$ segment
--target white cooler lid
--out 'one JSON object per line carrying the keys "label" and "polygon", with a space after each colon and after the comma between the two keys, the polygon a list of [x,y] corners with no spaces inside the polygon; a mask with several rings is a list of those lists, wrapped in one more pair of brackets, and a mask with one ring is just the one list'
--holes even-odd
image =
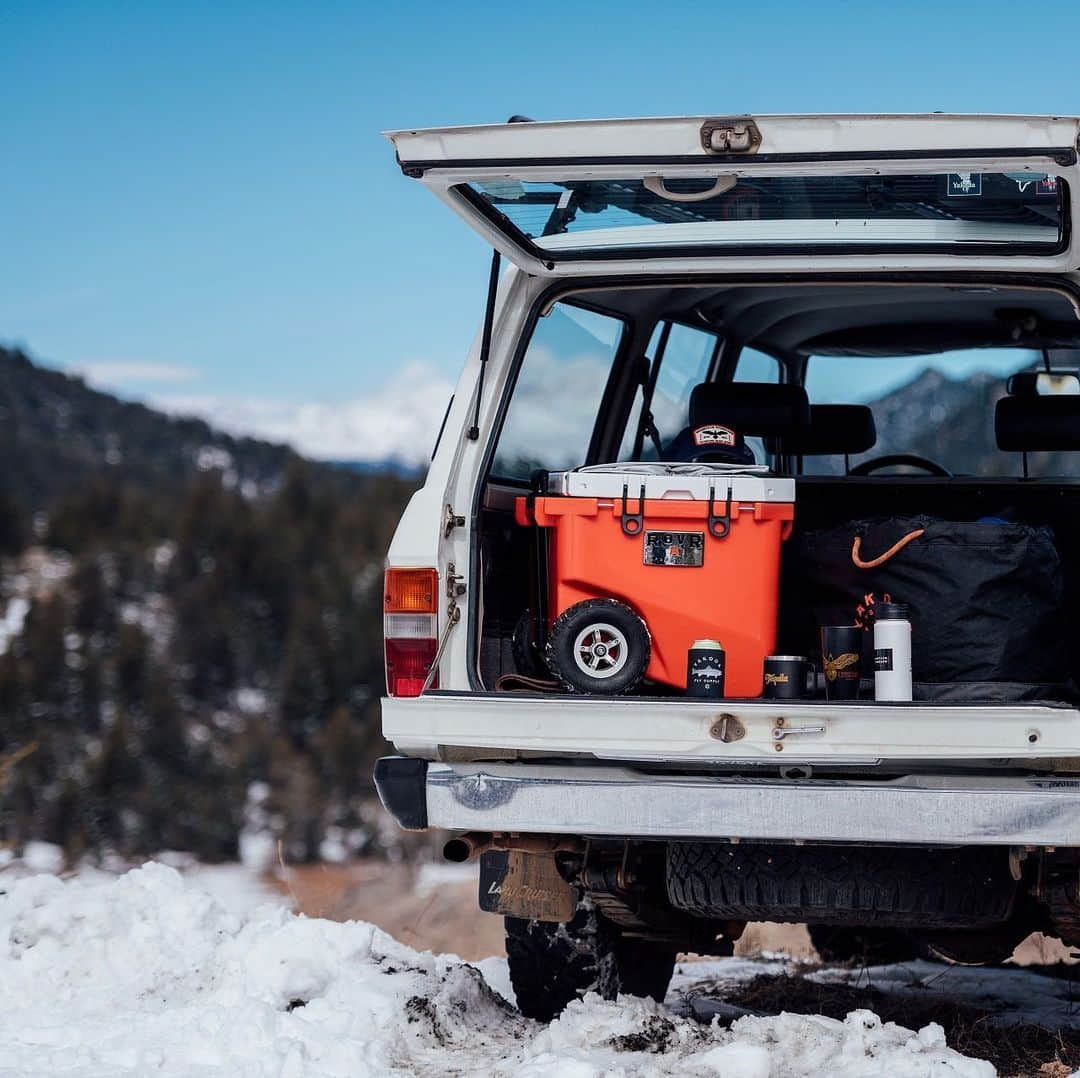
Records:
{"label": "white cooler lid", "polygon": [[730,486],[732,500],[738,502],[770,502],[791,503],[795,502],[795,479],[773,475],[766,466],[748,465],[625,462],[590,466],[569,471],[548,473],[547,492],[556,495],[583,497],[620,498],[626,485],[628,498],[637,498],[644,484],[646,499],[708,500],[711,488],[717,501],[726,499]]}

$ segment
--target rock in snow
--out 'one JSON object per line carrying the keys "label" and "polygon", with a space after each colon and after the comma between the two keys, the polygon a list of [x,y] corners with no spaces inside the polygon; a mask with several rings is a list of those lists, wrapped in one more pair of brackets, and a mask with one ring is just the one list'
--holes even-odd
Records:
{"label": "rock in snow", "polygon": [[269,904],[247,914],[229,911],[172,868],[154,862],[109,882],[37,876],[0,884],[0,1073],[6,1078],[141,1075],[248,1078],[317,1076],[478,1075],[577,1078],[685,1075],[755,1078],[815,1075],[908,1078],[990,1078],[991,1064],[966,1058],[947,1047],[940,1028],[931,1024],[918,1033],[884,1022],[869,1011],[855,1011],[842,1022],[807,1014],[738,1019],[728,1030],[684,1019],[649,1001],[625,998],[614,1004],[590,995],[548,1027],[525,1019],[485,980],[485,973],[505,991],[505,965],[488,959],[482,972],[454,957],[415,952],[370,925],[304,918]]}

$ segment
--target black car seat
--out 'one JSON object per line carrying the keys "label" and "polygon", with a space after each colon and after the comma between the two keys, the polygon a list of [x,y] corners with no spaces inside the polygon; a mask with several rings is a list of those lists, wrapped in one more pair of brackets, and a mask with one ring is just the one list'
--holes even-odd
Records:
{"label": "black car seat", "polygon": [[806,426],[794,428],[779,438],[779,450],[792,457],[843,455],[845,474],[850,470],[850,456],[871,450],[877,442],[876,427],[872,411],[869,406],[848,404],[815,404],[809,408],[809,422]]}
{"label": "black car seat", "polygon": [[1080,395],[1038,395],[1021,391],[1019,394],[1006,396],[998,400],[995,410],[995,432],[998,448],[1003,451],[1021,453],[1023,462],[1023,477],[1028,478],[1028,454],[1034,452],[1056,452],[1080,450]]}
{"label": "black car seat", "polygon": [[810,407],[805,390],[800,386],[748,382],[701,383],[692,390],[689,405],[689,425],[674,438],[664,450],[663,459],[667,461],[751,464],[755,462],[753,451],[746,443],[746,437],[778,437],[806,427],[810,420]]}

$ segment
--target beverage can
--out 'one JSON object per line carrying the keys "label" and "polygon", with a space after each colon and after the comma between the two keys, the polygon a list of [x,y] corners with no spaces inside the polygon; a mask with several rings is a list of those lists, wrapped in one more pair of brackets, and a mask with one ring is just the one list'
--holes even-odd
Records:
{"label": "beverage can", "polygon": [[687,675],[687,695],[696,697],[719,698],[724,696],[726,661],[724,649],[719,641],[710,639],[700,639],[694,641],[688,652]]}

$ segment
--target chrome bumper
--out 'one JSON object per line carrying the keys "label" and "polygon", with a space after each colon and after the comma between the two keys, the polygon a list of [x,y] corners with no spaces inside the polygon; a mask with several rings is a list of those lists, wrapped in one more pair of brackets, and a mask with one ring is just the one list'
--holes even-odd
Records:
{"label": "chrome bumper", "polygon": [[696,838],[890,844],[1080,846],[1080,778],[909,777],[883,781],[650,775],[620,767],[513,764],[442,764],[398,757],[380,761],[380,765],[399,762],[412,769],[415,813],[401,813],[402,797],[388,798],[382,782],[378,785],[389,810],[406,826],[428,826],[453,830],[500,831],[657,839]]}

